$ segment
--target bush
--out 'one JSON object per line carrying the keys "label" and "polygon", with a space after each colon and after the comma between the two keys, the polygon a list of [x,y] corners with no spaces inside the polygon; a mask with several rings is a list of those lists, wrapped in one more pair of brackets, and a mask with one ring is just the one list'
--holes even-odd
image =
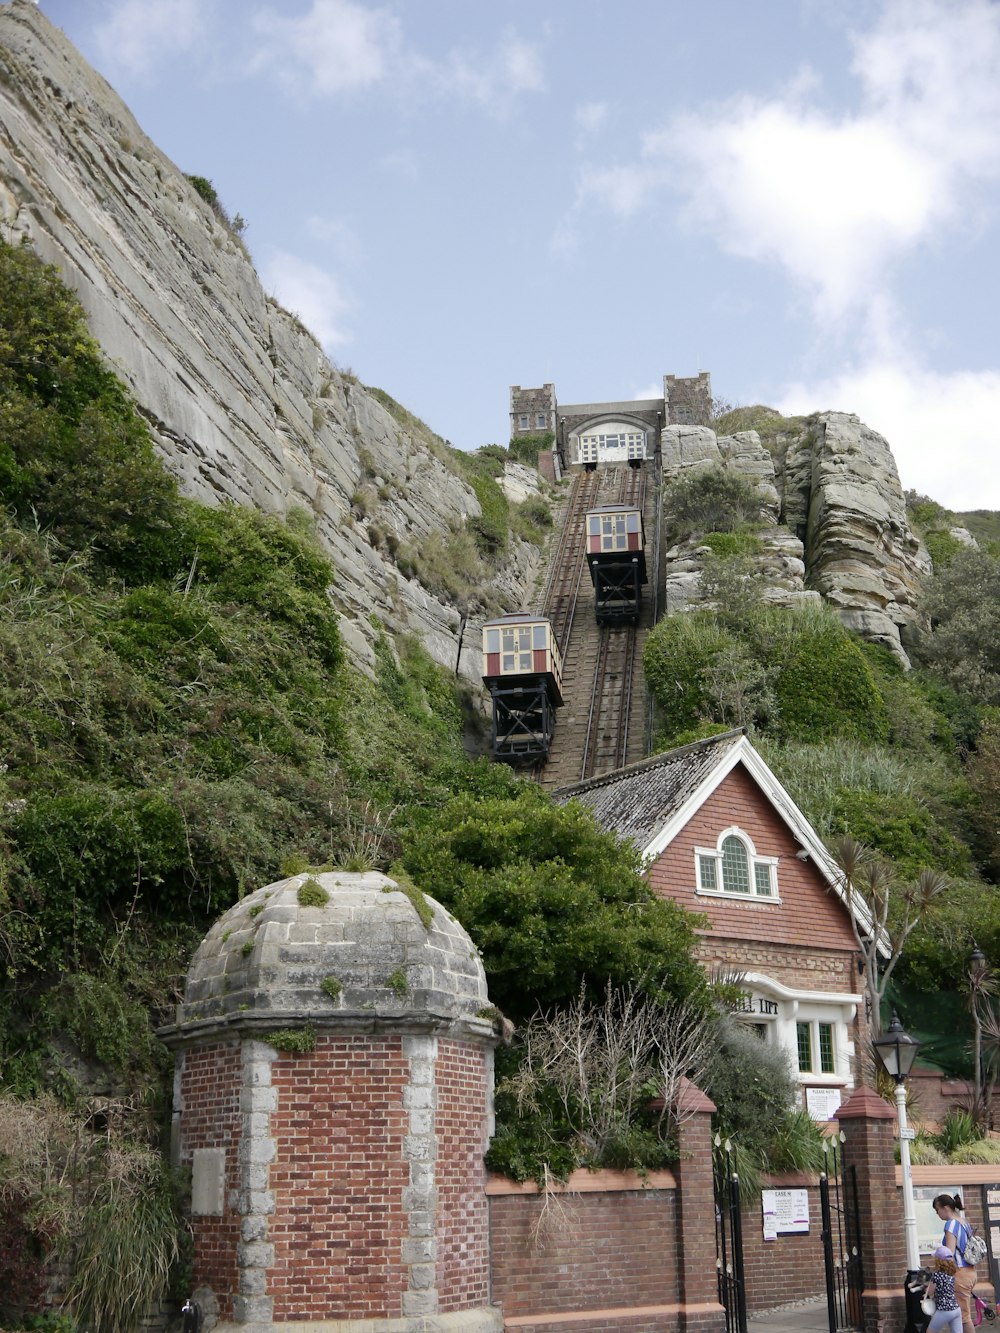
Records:
{"label": "bush", "polygon": [[644,649],[643,662],[646,681],[656,700],[658,726],[661,737],[666,741],[692,728],[710,716],[710,693],[705,673],[719,654],[725,651],[738,652],[740,645],[737,637],[723,629],[710,613],[696,612],[665,617],[649,632]]}
{"label": "bush", "polygon": [[509,446],[509,455],[516,461],[537,468],[539,453],[551,450],[555,443],[555,436],[553,432],[547,431],[538,433],[526,434],[520,434],[511,438]]}
{"label": "bush", "polygon": [[484,799],[460,797],[450,802],[407,841],[402,860],[416,884],[456,915],[481,951],[492,1000],[513,1019],[529,1016],[538,1005],[548,1006],[575,998],[584,982],[591,994],[601,995],[606,983],[623,984],[640,975],[666,976],[671,993],[679,998],[699,990],[705,982],[691,955],[697,918],[656,897],[641,874],[637,853],[597,827],[589,812],[573,804],[560,808],[537,785],[521,783],[508,795]]}
{"label": "bush", "polygon": [[664,512],[668,528],[678,538],[713,532],[734,532],[750,525],[762,522],[766,513],[766,502],[755,482],[739,473],[714,466],[683,475],[666,488],[664,496]]}
{"label": "bush", "polygon": [[888,726],[884,703],[872,668],[857,640],[843,626],[835,614],[824,607],[814,610],[806,609],[785,613],[771,612],[757,637],[758,650],[776,669],[774,688],[778,700],[777,732],[782,738],[812,741],[834,736],[851,737],[877,745],[887,740]]}

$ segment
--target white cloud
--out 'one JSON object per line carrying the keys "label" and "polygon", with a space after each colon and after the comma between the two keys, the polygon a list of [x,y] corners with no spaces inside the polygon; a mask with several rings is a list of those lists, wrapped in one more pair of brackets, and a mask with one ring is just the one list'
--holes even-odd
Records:
{"label": "white cloud", "polygon": [[328,97],[376,85],[390,85],[397,93],[426,89],[437,95],[456,96],[503,115],[517,96],[544,88],[543,66],[538,48],[510,31],[502,35],[495,49],[489,53],[452,51],[442,61],[431,60],[405,44],[401,21],[387,8],[374,8],[355,0],[312,0],[311,8],[301,17],[290,18],[274,9],[262,9],[253,15],[252,26],[261,41],[248,66],[251,73],[268,72],[291,93]]}
{"label": "white cloud", "polygon": [[199,0],[159,0],[155,5],[146,0],[120,0],[111,8],[108,18],[95,29],[97,47],[105,61],[134,75],[149,75],[159,60],[193,48],[205,35],[205,5]]}
{"label": "white cloud", "polygon": [[825,380],[788,385],[775,404],[786,415],[830,409],[855,412],[865,424],[885,437],[892,450],[903,487],[925,494],[955,511],[988,507],[995,492],[995,461],[1000,451],[1000,371],[961,371],[948,374],[925,371],[914,363],[884,360],[865,367],[846,368]]}
{"label": "white cloud", "polygon": [[619,217],[633,217],[673,190],[691,225],[709,233],[729,253],[784,268],[828,316],[865,308],[872,296],[887,291],[893,263],[924,242],[938,239],[945,227],[968,227],[980,184],[1000,173],[1000,7],[989,0],[889,0],[872,30],[853,35],[859,94],[856,106],[837,113],[820,108],[815,75],[803,70],[781,97],[766,99],[746,96],[678,117],[644,137],[635,161],[581,173],[580,199],[601,202]]}
{"label": "white cloud", "polygon": [[508,110],[516,97],[522,94],[542,91],[545,86],[543,65],[538,48],[510,33],[505,33],[493,54],[454,52],[440,66],[424,65],[441,91],[451,91],[492,111],[503,114]]}
{"label": "white cloud", "polygon": [[356,264],[361,257],[362,247],[355,231],[346,223],[339,219],[310,215],[305,222],[305,229],[309,235],[330,245],[333,252],[343,264]]}
{"label": "white cloud", "polygon": [[589,102],[576,107],[574,114],[574,121],[579,131],[583,134],[590,135],[596,133],[606,121],[608,113],[607,102]]}
{"label": "white cloud", "polygon": [[259,10],[252,18],[253,30],[266,41],[251,60],[251,71],[270,70],[286,88],[327,96],[362,88],[384,79],[402,40],[399,20],[386,9],[372,9],[351,0],[314,0],[310,10],[300,18],[288,18],[273,10]]}
{"label": "white cloud", "polygon": [[344,295],[336,278],[326,271],[287,252],[274,251],[262,268],[261,277],[266,288],[273,292],[280,304],[297,316],[328,351],[349,342],[352,338],[343,322],[350,309],[350,303]]}

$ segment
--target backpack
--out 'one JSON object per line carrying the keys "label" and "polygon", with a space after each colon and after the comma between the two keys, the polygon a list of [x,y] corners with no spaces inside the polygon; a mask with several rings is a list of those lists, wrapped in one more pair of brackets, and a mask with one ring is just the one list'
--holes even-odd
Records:
{"label": "backpack", "polygon": [[975,1234],[971,1226],[964,1224],[966,1228],[966,1240],[962,1253],[962,1257],[968,1266],[975,1266],[987,1256],[988,1250],[987,1244],[984,1238]]}

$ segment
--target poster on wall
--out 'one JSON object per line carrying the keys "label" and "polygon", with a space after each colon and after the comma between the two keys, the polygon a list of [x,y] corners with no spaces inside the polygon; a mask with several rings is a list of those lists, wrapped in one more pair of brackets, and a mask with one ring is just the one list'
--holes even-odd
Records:
{"label": "poster on wall", "polygon": [[932,1208],[932,1200],[942,1193],[953,1195],[959,1193],[959,1187],[952,1185],[947,1186],[936,1185],[932,1186],[917,1186],[913,1187],[915,1218],[916,1216],[918,1250],[921,1255],[929,1255],[942,1243],[943,1223]]}
{"label": "poster on wall", "polygon": [[763,1240],[775,1240],[779,1234],[809,1232],[809,1206],[808,1191],[804,1189],[787,1189],[783,1190],[762,1190],[763,1232]]}
{"label": "poster on wall", "polygon": [[831,1120],[842,1103],[844,1090],[840,1087],[806,1087],[805,1092],[806,1109],[813,1121],[824,1122]]}
{"label": "poster on wall", "polygon": [[[1000,1301],[1000,1184],[982,1184],[982,1214],[984,1221],[983,1233],[988,1244],[988,1269],[989,1279],[993,1287],[994,1299]],[[984,1276],[980,1269],[980,1279]]]}

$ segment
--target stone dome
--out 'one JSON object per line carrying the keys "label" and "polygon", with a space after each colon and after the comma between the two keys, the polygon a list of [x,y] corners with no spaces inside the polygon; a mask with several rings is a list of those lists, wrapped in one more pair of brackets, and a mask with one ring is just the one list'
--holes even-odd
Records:
{"label": "stone dome", "polygon": [[176,1040],[233,1027],[249,1032],[306,1024],[355,1030],[470,1027],[485,1037],[494,1031],[485,977],[478,951],[462,927],[442,906],[409,885],[403,887],[379,872],[306,872],[256,890],[231,908],[215,923],[195,953],[175,1022],[163,1035]]}

